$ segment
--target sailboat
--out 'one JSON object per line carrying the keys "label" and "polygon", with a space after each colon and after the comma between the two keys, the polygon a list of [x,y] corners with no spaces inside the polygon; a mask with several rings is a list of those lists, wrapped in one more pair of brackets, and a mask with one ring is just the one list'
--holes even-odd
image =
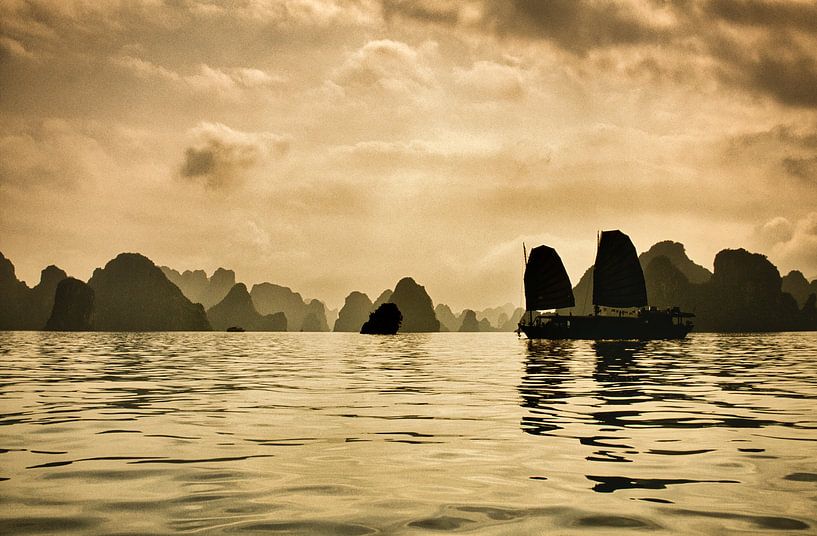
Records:
{"label": "sailboat", "polygon": [[682,312],[678,307],[663,309],[648,306],[645,279],[633,244],[628,236],[619,230],[601,232],[593,272],[593,297],[594,313],[589,315],[567,315],[543,311],[567,308],[576,306],[570,279],[556,250],[546,245],[535,247],[527,257],[524,278],[526,311],[519,323],[517,333],[523,333],[530,339],[682,339],[692,330],[691,313]]}

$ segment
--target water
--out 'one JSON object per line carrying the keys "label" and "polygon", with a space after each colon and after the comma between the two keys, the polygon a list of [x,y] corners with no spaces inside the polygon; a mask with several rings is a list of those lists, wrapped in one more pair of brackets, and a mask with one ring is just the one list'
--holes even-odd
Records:
{"label": "water", "polygon": [[253,333],[61,334],[0,332],[0,532],[16,534],[422,534],[432,532],[466,532],[470,534],[629,534],[653,529],[669,534],[817,533],[817,333],[728,336],[697,334],[685,341],[645,343],[530,342],[510,334],[422,334],[380,338],[346,334]]}

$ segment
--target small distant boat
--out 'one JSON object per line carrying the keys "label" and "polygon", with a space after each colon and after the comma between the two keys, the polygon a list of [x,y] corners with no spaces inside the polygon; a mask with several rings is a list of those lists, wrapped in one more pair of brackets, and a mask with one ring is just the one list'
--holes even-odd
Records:
{"label": "small distant boat", "polygon": [[226,332],[245,332],[245,330],[243,327],[237,326],[231,326],[226,329]]}
{"label": "small distant boat", "polygon": [[648,306],[645,281],[635,248],[628,236],[618,230],[601,232],[593,272],[593,297],[594,313],[590,315],[561,315],[557,312],[539,312],[574,307],[575,303],[572,286],[561,259],[554,249],[544,245],[534,248],[526,259],[524,278],[526,311],[519,323],[517,333],[523,333],[530,339],[682,339],[692,330],[691,313],[682,312],[678,307],[663,309]]}

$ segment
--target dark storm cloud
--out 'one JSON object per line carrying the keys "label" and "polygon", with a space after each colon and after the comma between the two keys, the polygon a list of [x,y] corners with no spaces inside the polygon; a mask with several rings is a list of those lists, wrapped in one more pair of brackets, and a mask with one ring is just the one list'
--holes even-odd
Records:
{"label": "dark storm cloud", "polygon": [[817,125],[813,125],[809,128],[797,128],[792,125],[786,124],[784,125],[778,125],[768,130],[744,134],[732,137],[730,144],[735,148],[750,148],[756,144],[769,142],[769,141],[781,143],[794,148],[817,149]]}
{"label": "dark storm cloud", "polygon": [[750,39],[724,35],[710,36],[708,47],[710,55],[719,62],[718,73],[720,79],[725,83],[753,93],[770,96],[779,102],[790,106],[812,108],[817,107],[817,55],[814,48],[817,44],[814,39],[800,34],[783,32],[779,33],[772,28],[765,28],[761,34]]}
{"label": "dark storm cloud", "polygon": [[[456,26],[505,38],[547,42],[580,59],[591,53],[602,54],[621,48],[648,54],[649,58],[622,72],[635,77],[644,69],[656,78],[685,79],[695,75],[717,79],[726,86],[770,97],[787,106],[817,108],[817,3],[735,0],[704,2],[655,2],[649,3],[516,0],[511,1],[435,2],[400,0],[384,0],[384,14],[387,20],[400,16],[422,22]],[[678,53],[686,59],[699,58],[701,64],[680,65]],[[615,68],[618,62],[601,60],[596,65],[605,68]]]}
{"label": "dark storm cloud", "polygon": [[655,26],[640,18],[629,6],[622,4],[577,2],[570,0],[557,0],[545,2],[537,0],[515,0],[510,2],[495,2],[486,5],[485,22],[499,34],[513,33],[552,40],[564,49],[579,53],[592,49],[623,44],[632,44],[664,40],[669,35],[666,29]]}
{"label": "dark storm cloud", "polygon": [[541,1],[537,0],[485,1],[473,3],[454,3],[401,0],[383,0],[384,14],[387,19],[398,15],[423,21],[450,25],[461,24],[472,24],[497,35],[550,40],[562,49],[581,54],[593,49],[614,45],[658,41],[668,37],[668,29],[644,20],[630,5],[619,3],[595,3],[566,0]]}
{"label": "dark storm cloud", "polygon": [[817,187],[817,155],[816,157],[804,158],[798,158],[788,157],[783,159],[783,168],[790,174],[801,179],[814,183]]}
{"label": "dark storm cloud", "polygon": [[459,6],[455,5],[447,4],[443,2],[427,2],[412,0],[383,0],[383,8],[384,18],[390,19],[396,16],[403,16],[426,22],[439,23],[447,25],[456,25],[459,21],[460,17],[459,12]]}
{"label": "dark storm cloud", "polygon": [[760,27],[795,28],[811,33],[817,33],[817,4],[811,3],[776,0],[772,1],[754,0],[712,0],[707,2],[705,10],[709,13],[728,22],[743,25]]}
{"label": "dark storm cloud", "polygon": [[270,157],[283,155],[289,148],[289,138],[268,133],[247,133],[234,130],[222,124],[202,123],[190,132],[197,140],[195,145],[187,148],[179,172],[182,178],[201,183],[207,188],[218,189],[232,186],[244,179],[246,174],[250,169],[260,166]]}

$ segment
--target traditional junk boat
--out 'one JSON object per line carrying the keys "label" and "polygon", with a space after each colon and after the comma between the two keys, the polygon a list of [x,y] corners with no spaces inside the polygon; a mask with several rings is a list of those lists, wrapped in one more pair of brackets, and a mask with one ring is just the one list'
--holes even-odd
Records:
{"label": "traditional junk boat", "polygon": [[544,245],[534,248],[527,259],[524,276],[526,311],[519,323],[517,332],[523,332],[530,339],[680,339],[685,337],[694,326],[689,319],[694,314],[682,312],[678,307],[660,310],[654,307],[648,307],[645,280],[635,249],[629,237],[618,230],[601,232],[593,271],[593,297],[594,313],[590,315],[564,315],[557,312],[540,314],[539,311],[575,307],[575,299],[570,281],[560,257],[554,249]]}

